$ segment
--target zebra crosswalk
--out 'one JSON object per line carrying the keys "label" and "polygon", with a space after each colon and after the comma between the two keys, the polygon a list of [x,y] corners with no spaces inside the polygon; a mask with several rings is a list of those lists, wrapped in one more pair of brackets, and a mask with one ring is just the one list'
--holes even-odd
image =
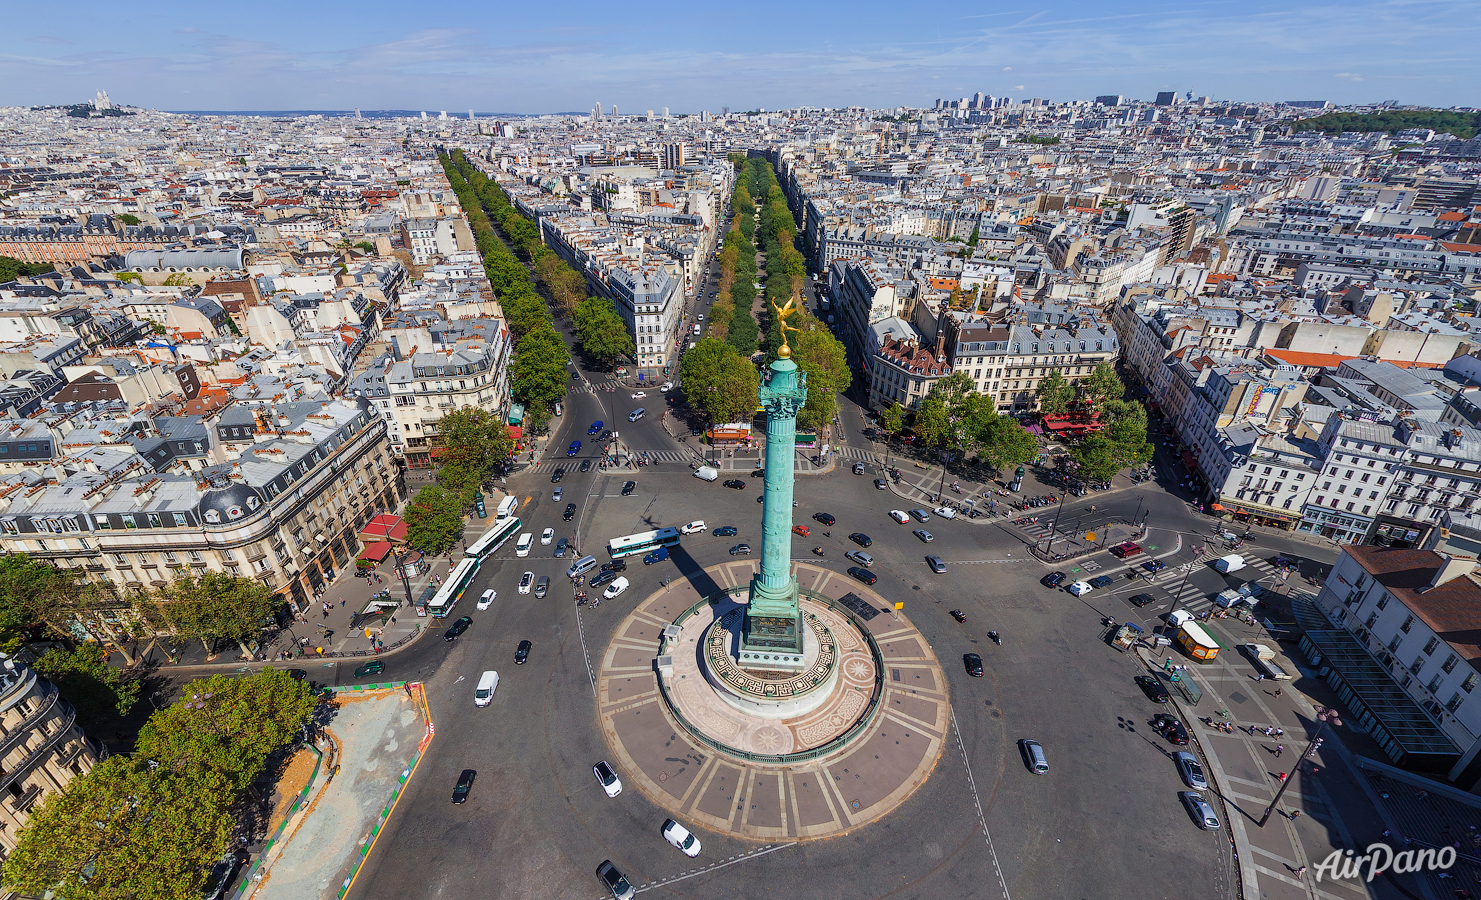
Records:
{"label": "zebra crosswalk", "polygon": [[[558,468],[564,468],[568,473],[579,466],[579,461],[573,459],[557,458],[538,462],[534,465],[524,470],[547,474],[551,473]],[[647,458],[652,462],[665,463],[687,463],[690,457],[675,451],[661,450],[657,451],[649,450]],[[636,455],[641,455],[642,451],[637,451]]]}

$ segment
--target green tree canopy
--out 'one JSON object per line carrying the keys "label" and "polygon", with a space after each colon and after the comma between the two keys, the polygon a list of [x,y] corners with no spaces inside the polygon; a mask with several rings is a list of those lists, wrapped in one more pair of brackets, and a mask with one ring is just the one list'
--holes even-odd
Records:
{"label": "green tree canopy", "polygon": [[570,355],[567,346],[547,321],[542,327],[527,334],[519,344],[510,371],[511,392],[516,400],[529,406],[538,403],[551,406],[566,395]]}
{"label": "green tree canopy", "polygon": [[588,356],[595,360],[611,365],[623,357],[635,352],[633,337],[610,301],[603,298],[592,298],[582,301],[576,308],[574,318],[577,339]]}
{"label": "green tree canopy", "polygon": [[208,571],[199,576],[183,574],[154,595],[154,606],[158,616],[175,634],[200,640],[209,651],[213,640],[218,638],[236,641],[245,655],[250,654],[245,642],[259,634],[275,614],[281,602],[260,582],[219,572]]}
{"label": "green tree canopy", "polygon": [[1038,444],[1034,436],[1028,433],[1017,419],[997,413],[991,397],[973,393],[968,400],[968,410],[965,417],[968,442],[982,461],[996,470],[1030,463],[1038,453]]}
{"label": "green tree canopy", "polygon": [[463,532],[462,511],[463,505],[459,496],[437,485],[427,485],[418,490],[408,505],[403,518],[407,525],[407,543],[416,550],[432,555],[442,554],[451,548]]}
{"label": "green tree canopy", "polygon": [[798,427],[807,431],[817,431],[829,423],[836,413],[838,395],[846,392],[851,384],[852,373],[847,364],[845,348],[822,323],[812,316],[806,316],[798,325],[799,331],[789,335],[792,359],[807,376],[807,401],[798,416]]}
{"label": "green tree canopy", "polygon": [[1062,376],[1059,370],[1055,369],[1040,381],[1036,390],[1042,413],[1046,415],[1062,415],[1067,412],[1075,394],[1075,386]]}
{"label": "green tree canopy", "polygon": [[0,256],[0,283],[11,281],[23,276],[32,277],[49,273],[54,271],[54,265],[46,263],[30,263],[8,256]]}
{"label": "green tree canopy", "polygon": [[1108,401],[1120,399],[1125,391],[1123,383],[1110,362],[1100,362],[1089,376],[1080,382],[1080,386],[1086,400],[1092,408],[1100,411]]}
{"label": "green tree canopy", "polygon": [[113,714],[126,716],[139,696],[141,685],[135,673],[108,665],[102,648],[97,642],[87,642],[71,650],[51,648],[33,664],[33,668],[58,687],[64,697],[76,707],[79,716],[87,722],[96,722]]}
{"label": "green tree canopy", "polygon": [[454,493],[468,497],[478,490],[491,470],[510,456],[515,446],[503,418],[495,413],[476,407],[464,407],[447,414],[436,425],[433,454],[439,466],[437,476],[439,483]]}
{"label": "green tree canopy", "polygon": [[881,412],[879,423],[881,428],[891,435],[899,434],[904,427],[905,419],[905,410],[897,400]]}
{"label": "green tree canopy", "polygon": [[928,395],[919,404],[912,427],[914,433],[925,447],[945,447],[951,440],[951,423],[944,397]]}
{"label": "green tree canopy", "polygon": [[681,360],[679,370],[680,383],[688,402],[703,411],[712,424],[725,424],[739,421],[750,422],[754,415],[758,398],[759,374],[754,365],[726,343],[709,336],[697,341],[694,349],[688,351]]}

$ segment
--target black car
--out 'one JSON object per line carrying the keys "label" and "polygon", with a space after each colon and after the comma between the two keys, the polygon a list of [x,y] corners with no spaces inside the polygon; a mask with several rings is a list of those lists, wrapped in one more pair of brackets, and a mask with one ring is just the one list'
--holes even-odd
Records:
{"label": "black car", "polygon": [[1166,703],[1170,701],[1170,696],[1168,692],[1158,679],[1150,675],[1139,675],[1133,680],[1139,685],[1150,700],[1156,703]]}
{"label": "black car", "polygon": [[723,486],[727,488],[739,490],[743,489],[747,486],[744,481],[737,479],[730,479],[723,482]]}
{"label": "black car", "polygon": [[867,569],[855,566],[847,569],[848,574],[860,581],[868,585],[873,585],[877,582],[877,577],[874,573]]}
{"label": "black car", "polygon": [[557,543],[553,554],[555,558],[564,558],[568,551],[569,547],[569,539],[565,538],[561,538]]}
{"label": "black car", "polygon": [[981,656],[975,653],[966,653],[963,658],[965,667],[968,674],[973,677],[983,677],[984,672]]}
{"label": "black car", "polygon": [[636,486],[636,481],[626,481],[621,490],[622,496],[627,496],[632,494]]}
{"label": "black car", "polygon": [[552,474],[551,479],[551,483],[557,483],[561,482],[565,473],[565,468],[556,468]]}
{"label": "black car", "polygon": [[452,793],[452,803],[461,804],[466,801],[476,778],[476,770],[466,769],[461,772]]}
{"label": "black car", "polygon": [[562,516],[564,521],[569,521],[575,516],[576,506],[574,503],[568,503]]}
{"label": "black car", "polygon": [[606,441],[611,437],[611,433],[609,429],[604,429],[598,437],[598,441]]}
{"label": "black car", "polygon": [[818,512],[813,515],[813,519],[828,527],[832,527],[836,521],[835,517],[831,514],[823,512]]}
{"label": "black car", "polygon": [[588,458],[582,460],[579,466],[579,471],[583,473],[588,472],[592,466],[591,460]]}
{"label": "black car", "polygon": [[588,585],[593,589],[601,587],[613,581],[617,576],[617,572],[604,569],[590,579]]}
{"label": "black car", "polygon": [[602,564],[600,567],[601,572],[611,572],[618,573],[626,571],[627,567],[625,560],[619,559]]}
{"label": "black car", "polygon": [[756,468],[751,471],[750,477],[755,478],[760,477],[764,477],[765,473],[764,469],[760,468]]}
{"label": "black car", "polygon": [[1048,574],[1041,578],[1041,584],[1047,587],[1055,588],[1062,584],[1066,579],[1066,574],[1062,572],[1056,571]]}
{"label": "black car", "polygon": [[606,860],[597,868],[596,872],[616,900],[630,900],[636,893],[625,877],[610,860]]}
{"label": "black car", "polygon": [[522,640],[518,645],[514,657],[514,663],[517,665],[522,665],[526,662],[532,647],[532,642],[528,640]]}
{"label": "black car", "polygon": [[852,541],[862,547],[869,548],[872,544],[872,539],[867,535],[863,533],[852,533],[847,537]]}
{"label": "black car", "polygon": [[1114,584],[1114,577],[1109,575],[1102,575],[1094,578],[1089,581],[1090,585],[1095,588],[1103,588]]}
{"label": "black car", "polygon": [[1131,604],[1139,608],[1154,602],[1155,598],[1152,595],[1144,593],[1139,593],[1128,598]]}
{"label": "black car", "polygon": [[732,526],[723,526],[715,529],[712,533],[715,536],[735,536],[738,532],[736,528]]}
{"label": "black car", "polygon": [[1178,719],[1166,713],[1159,713],[1153,719],[1151,724],[1155,730],[1171,743],[1175,745],[1184,746],[1189,743],[1189,735],[1186,729]]}
{"label": "black car", "polygon": [[444,633],[444,641],[451,642],[455,640],[471,626],[472,622],[471,617],[463,616],[455,621]]}

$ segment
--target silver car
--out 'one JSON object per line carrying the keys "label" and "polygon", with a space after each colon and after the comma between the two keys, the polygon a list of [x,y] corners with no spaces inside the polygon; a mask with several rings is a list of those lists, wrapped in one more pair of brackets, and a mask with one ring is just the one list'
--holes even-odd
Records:
{"label": "silver car", "polygon": [[1204,830],[1212,831],[1217,830],[1221,827],[1220,821],[1209,803],[1204,799],[1203,795],[1192,791],[1179,792],[1180,798],[1194,819],[1195,823]]}
{"label": "silver car", "polygon": [[1208,790],[1208,785],[1204,773],[1197,759],[1191,752],[1180,751],[1173,754],[1173,758],[1178,769],[1180,776],[1189,787],[1199,791]]}

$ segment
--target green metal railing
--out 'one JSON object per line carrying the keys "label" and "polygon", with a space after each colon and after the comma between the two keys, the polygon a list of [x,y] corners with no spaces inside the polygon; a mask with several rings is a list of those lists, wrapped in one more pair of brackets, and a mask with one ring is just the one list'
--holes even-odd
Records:
{"label": "green metal railing", "polygon": [[[731,747],[705,735],[686,719],[674,702],[662,677],[657,678],[659,689],[668,710],[687,732],[711,749],[742,761],[770,764],[786,764],[809,761],[829,754],[848,744],[870,726],[880,706],[884,684],[884,664],[882,652],[866,625],[858,620],[853,611],[826,596],[804,588],[799,588],[800,594],[810,600],[820,603],[841,614],[856,627],[869,647],[875,666],[875,678],[868,705],[858,721],[842,734],[815,748],[786,754],[757,754]],[[672,624],[680,625],[702,608],[734,595],[749,591],[748,585],[729,587],[722,593],[701,599],[678,616]]]}

